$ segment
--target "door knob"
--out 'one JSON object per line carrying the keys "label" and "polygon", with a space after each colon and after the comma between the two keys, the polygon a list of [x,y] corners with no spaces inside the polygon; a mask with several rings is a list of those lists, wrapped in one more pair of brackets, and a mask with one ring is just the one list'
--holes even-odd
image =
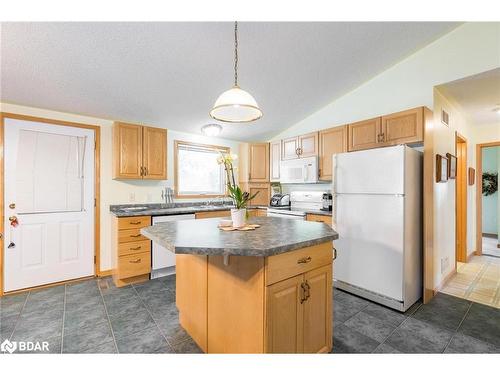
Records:
{"label": "door knob", "polygon": [[10,209],[15,209],[16,207],[15,203],[10,203],[9,206]]}
{"label": "door knob", "polygon": [[16,228],[19,224],[18,220],[16,216],[11,216],[9,217],[10,225]]}

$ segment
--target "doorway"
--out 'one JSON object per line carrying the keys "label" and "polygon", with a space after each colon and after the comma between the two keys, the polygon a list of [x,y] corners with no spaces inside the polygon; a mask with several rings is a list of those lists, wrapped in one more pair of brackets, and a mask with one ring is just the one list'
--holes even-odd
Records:
{"label": "doorway", "polygon": [[0,258],[2,278],[0,294],[7,293],[99,274],[97,263],[99,259],[99,204],[99,128],[95,126],[2,113],[1,140],[3,145],[2,196],[2,250]]}

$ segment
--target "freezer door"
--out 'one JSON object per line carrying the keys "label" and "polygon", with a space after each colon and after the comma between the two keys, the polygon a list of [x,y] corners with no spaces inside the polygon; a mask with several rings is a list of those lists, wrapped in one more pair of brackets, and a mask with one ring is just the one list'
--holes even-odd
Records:
{"label": "freezer door", "polygon": [[404,238],[404,197],[383,195],[378,196],[366,195],[336,195],[336,208],[334,218],[334,228],[339,234],[339,239],[333,242],[337,252],[337,258],[334,264],[334,276],[336,280],[342,281],[368,290],[399,301],[403,301],[403,260]]}
{"label": "freezer door", "polygon": [[333,157],[333,171],[332,192],[337,193],[362,194],[362,193],[373,194],[404,194],[404,146],[395,146],[370,150],[336,154]]}

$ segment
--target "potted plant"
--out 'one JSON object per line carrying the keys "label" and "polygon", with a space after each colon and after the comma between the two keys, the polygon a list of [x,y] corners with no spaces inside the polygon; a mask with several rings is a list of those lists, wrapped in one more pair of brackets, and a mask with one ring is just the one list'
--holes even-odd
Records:
{"label": "potted plant", "polygon": [[235,208],[231,209],[231,218],[233,223],[233,227],[237,228],[242,227],[246,224],[247,214],[246,208],[249,201],[253,199],[258,193],[258,192],[250,196],[249,192],[244,192],[235,182],[233,163],[237,158],[237,155],[224,153],[221,153],[221,155],[217,160],[218,164],[223,164],[226,174],[226,181],[228,194],[234,202]]}

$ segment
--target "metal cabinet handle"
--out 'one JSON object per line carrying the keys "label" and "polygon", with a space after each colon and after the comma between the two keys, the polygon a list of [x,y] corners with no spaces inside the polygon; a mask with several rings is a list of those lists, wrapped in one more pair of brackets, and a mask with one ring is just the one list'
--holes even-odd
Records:
{"label": "metal cabinet handle", "polygon": [[148,168],[146,167],[144,167],[144,176],[147,176],[148,174]]}
{"label": "metal cabinet handle", "polygon": [[138,222],[129,222],[129,224],[133,225],[137,225],[141,224],[141,221],[136,221]]}
{"label": "metal cabinet handle", "polygon": [[309,263],[312,259],[309,255],[308,257],[300,258],[297,262],[298,264],[302,264]]}
{"label": "metal cabinet handle", "polygon": [[301,293],[300,299],[300,303],[303,304],[306,299],[306,284],[307,283],[303,282],[301,284],[301,289],[300,293]]}
{"label": "metal cabinet handle", "polygon": [[130,237],[132,237],[136,238],[141,236],[141,234],[137,234],[135,235],[130,235]]}
{"label": "metal cabinet handle", "polygon": [[141,263],[141,259],[139,258],[135,260],[130,260],[129,263],[135,263],[133,264]]}
{"label": "metal cabinet handle", "polygon": [[140,246],[133,248],[128,248],[131,250],[138,250],[142,248],[142,246]]}
{"label": "metal cabinet handle", "polygon": [[334,246],[333,248],[334,256],[333,255],[333,260],[336,260],[337,256],[337,250]]}
{"label": "metal cabinet handle", "polygon": [[140,176],[143,176],[144,175],[143,168],[141,165],[140,170]]}

